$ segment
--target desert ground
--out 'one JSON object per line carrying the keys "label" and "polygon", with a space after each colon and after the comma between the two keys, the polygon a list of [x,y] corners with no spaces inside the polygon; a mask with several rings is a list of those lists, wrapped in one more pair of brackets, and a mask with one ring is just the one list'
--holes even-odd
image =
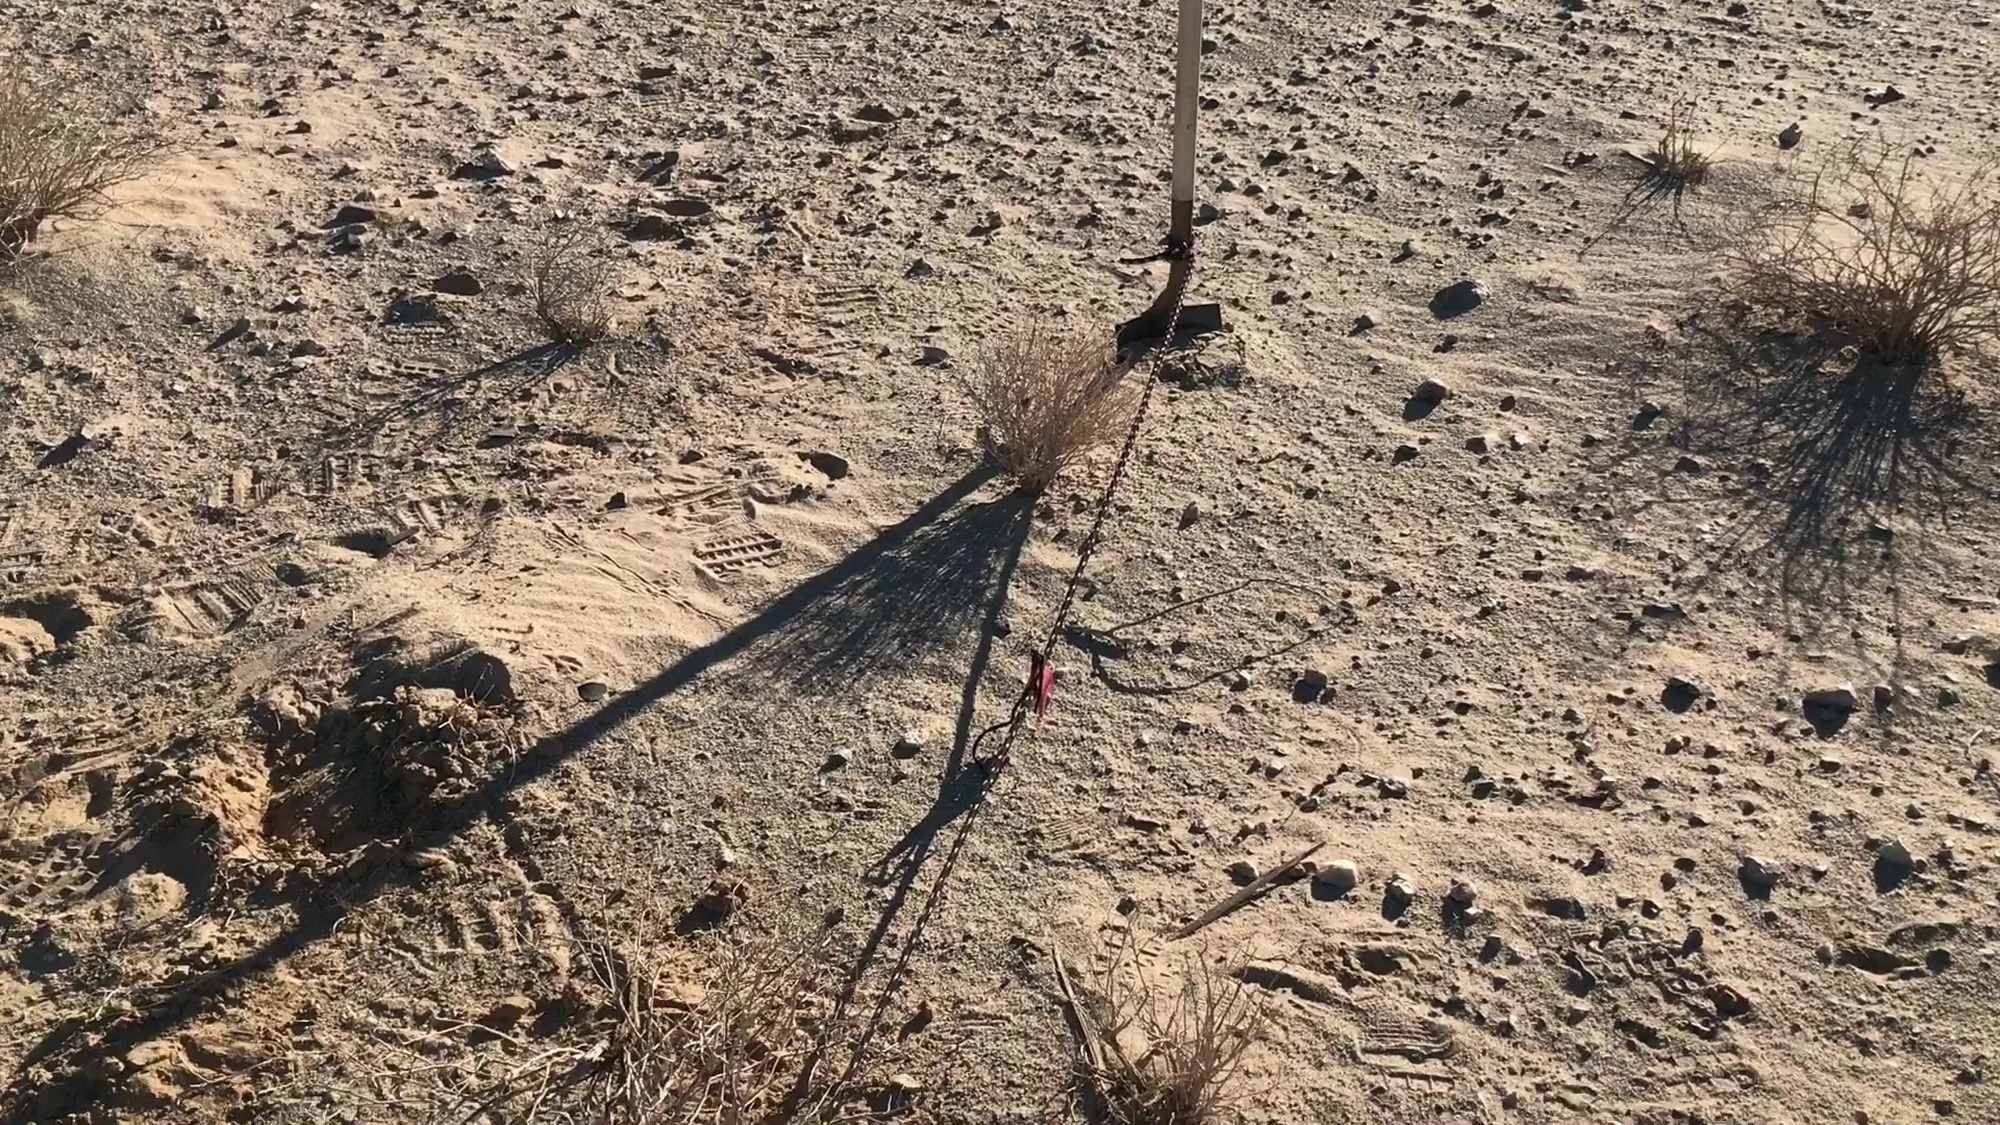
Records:
{"label": "desert ground", "polygon": [[[1715,258],[1738,215],[1794,171],[1860,140],[1912,154],[1926,177],[1968,177],[2000,148],[2000,27],[1977,0],[1212,1],[1206,14],[1194,299],[1220,302],[1227,328],[1139,359],[1151,408],[1055,646],[1055,697],[997,759],[979,733],[1006,720],[1056,615],[1117,455],[1116,440],[1036,496],[988,465],[960,379],[1007,332],[1109,333],[1161,290],[1167,209],[1174,15],[1170,0],[695,4],[672,0],[322,0],[281,4],[4,0],[9,57],[172,146],[99,215],[52,224],[0,284],[0,1119],[27,1122],[588,1121],[578,1075],[619,1049],[615,966],[644,966],[673,1012],[727,989],[730,943],[816,941],[798,1019],[833,1031],[841,1119],[1023,1124],[1091,1119],[1064,984],[1108,980],[1120,955],[1158,996],[1201,978],[1240,987],[1258,1018],[1219,1122],[2000,1122],[2000,519],[2000,360],[1962,350],[1906,385],[1845,376],[1856,360],[1730,292]],[[561,232],[583,232],[610,275],[611,334],[583,348],[551,345],[530,308],[530,263]],[[1666,190],[1639,160],[1683,103],[1712,173]],[[1176,939],[1247,883],[1260,893]]]}

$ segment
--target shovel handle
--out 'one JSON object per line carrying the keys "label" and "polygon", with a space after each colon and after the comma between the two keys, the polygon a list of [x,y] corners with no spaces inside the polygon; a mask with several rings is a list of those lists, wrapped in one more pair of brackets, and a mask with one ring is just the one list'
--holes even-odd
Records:
{"label": "shovel handle", "polygon": [[1183,243],[1192,239],[1198,91],[1202,48],[1202,0],[1180,0],[1175,99],[1172,191],[1171,234]]}

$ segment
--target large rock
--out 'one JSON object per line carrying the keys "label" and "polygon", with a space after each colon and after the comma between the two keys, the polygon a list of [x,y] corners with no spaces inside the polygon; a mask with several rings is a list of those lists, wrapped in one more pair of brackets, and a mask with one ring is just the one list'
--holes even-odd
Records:
{"label": "large rock", "polygon": [[1484,285],[1474,279],[1463,279],[1439,290],[1430,301],[1429,306],[1434,315],[1447,319],[1468,313],[1484,303],[1490,293]]}

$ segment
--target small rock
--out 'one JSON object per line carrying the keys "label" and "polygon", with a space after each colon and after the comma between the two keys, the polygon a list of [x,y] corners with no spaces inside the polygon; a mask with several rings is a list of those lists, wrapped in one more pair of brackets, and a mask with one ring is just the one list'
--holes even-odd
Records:
{"label": "small rock", "polygon": [[1384,894],[1385,905],[1392,911],[1399,911],[1407,907],[1414,898],[1416,893],[1415,885],[1407,874],[1399,872],[1393,875],[1385,887]]}
{"label": "small rock", "polygon": [[1741,859],[1738,872],[1739,878],[1746,886],[1766,892],[1782,880],[1783,872],[1773,861],[1753,855],[1746,855]]}
{"label": "small rock", "polygon": [[1887,868],[1898,870],[1910,870],[1914,864],[1914,857],[1906,845],[1896,840],[1884,841],[1877,851],[1877,862]]}
{"label": "small rock", "polygon": [[1227,871],[1231,878],[1241,883],[1247,883],[1254,882],[1259,876],[1259,872],[1256,866],[1248,860],[1239,860],[1234,862],[1228,867]]}
{"label": "small rock", "polygon": [[592,679],[582,682],[577,689],[580,698],[586,702],[597,702],[606,698],[609,693],[609,686],[605,681]]}
{"label": "small rock", "polygon": [[1476,902],[1478,895],[1476,884],[1469,880],[1453,880],[1447,892],[1447,898],[1452,902],[1462,906],[1471,906]]}
{"label": "small rock", "polygon": [[1441,403],[1450,397],[1451,391],[1446,384],[1434,378],[1426,378],[1412,393],[1410,397],[1414,402],[1433,404]]}
{"label": "small rock", "polygon": [[842,480],[850,474],[851,468],[849,461],[840,455],[825,451],[815,451],[799,452],[799,457],[832,480]]}
{"label": "small rock", "polygon": [[1686,712],[1705,694],[1703,688],[1695,681],[1679,675],[1673,675],[1667,680],[1660,697],[1662,705],[1671,711],[1678,713]]}
{"label": "small rock", "polygon": [[496,151],[490,148],[483,150],[469,162],[460,165],[452,174],[452,179],[467,180],[488,180],[514,175],[517,169]]}
{"label": "small rock", "polygon": [[1781,131],[1777,137],[1778,147],[1782,150],[1788,150],[1798,145],[1802,137],[1802,131],[1800,123],[1794,122]]}
{"label": "small rock", "polygon": [[1360,879],[1357,865],[1352,860],[1335,860],[1314,872],[1313,882],[1331,888],[1334,892],[1343,894],[1355,888],[1359,883]]}
{"label": "small rock", "polygon": [[911,730],[900,735],[891,748],[893,755],[898,758],[905,759],[912,757],[921,752],[923,744],[919,732]]}

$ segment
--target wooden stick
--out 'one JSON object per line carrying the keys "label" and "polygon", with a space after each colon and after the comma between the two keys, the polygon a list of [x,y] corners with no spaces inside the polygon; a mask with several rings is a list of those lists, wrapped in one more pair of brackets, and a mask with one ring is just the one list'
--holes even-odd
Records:
{"label": "wooden stick", "polygon": [[1250,883],[1194,921],[1172,934],[1168,940],[1179,940],[1192,934],[1250,901],[1324,847],[1324,840]]}
{"label": "wooden stick", "polygon": [[1052,941],[1051,950],[1060,992],[1093,1075],[1105,1074],[1103,1059],[1096,1029],[1078,999],[1061,952],[1060,943]]}

